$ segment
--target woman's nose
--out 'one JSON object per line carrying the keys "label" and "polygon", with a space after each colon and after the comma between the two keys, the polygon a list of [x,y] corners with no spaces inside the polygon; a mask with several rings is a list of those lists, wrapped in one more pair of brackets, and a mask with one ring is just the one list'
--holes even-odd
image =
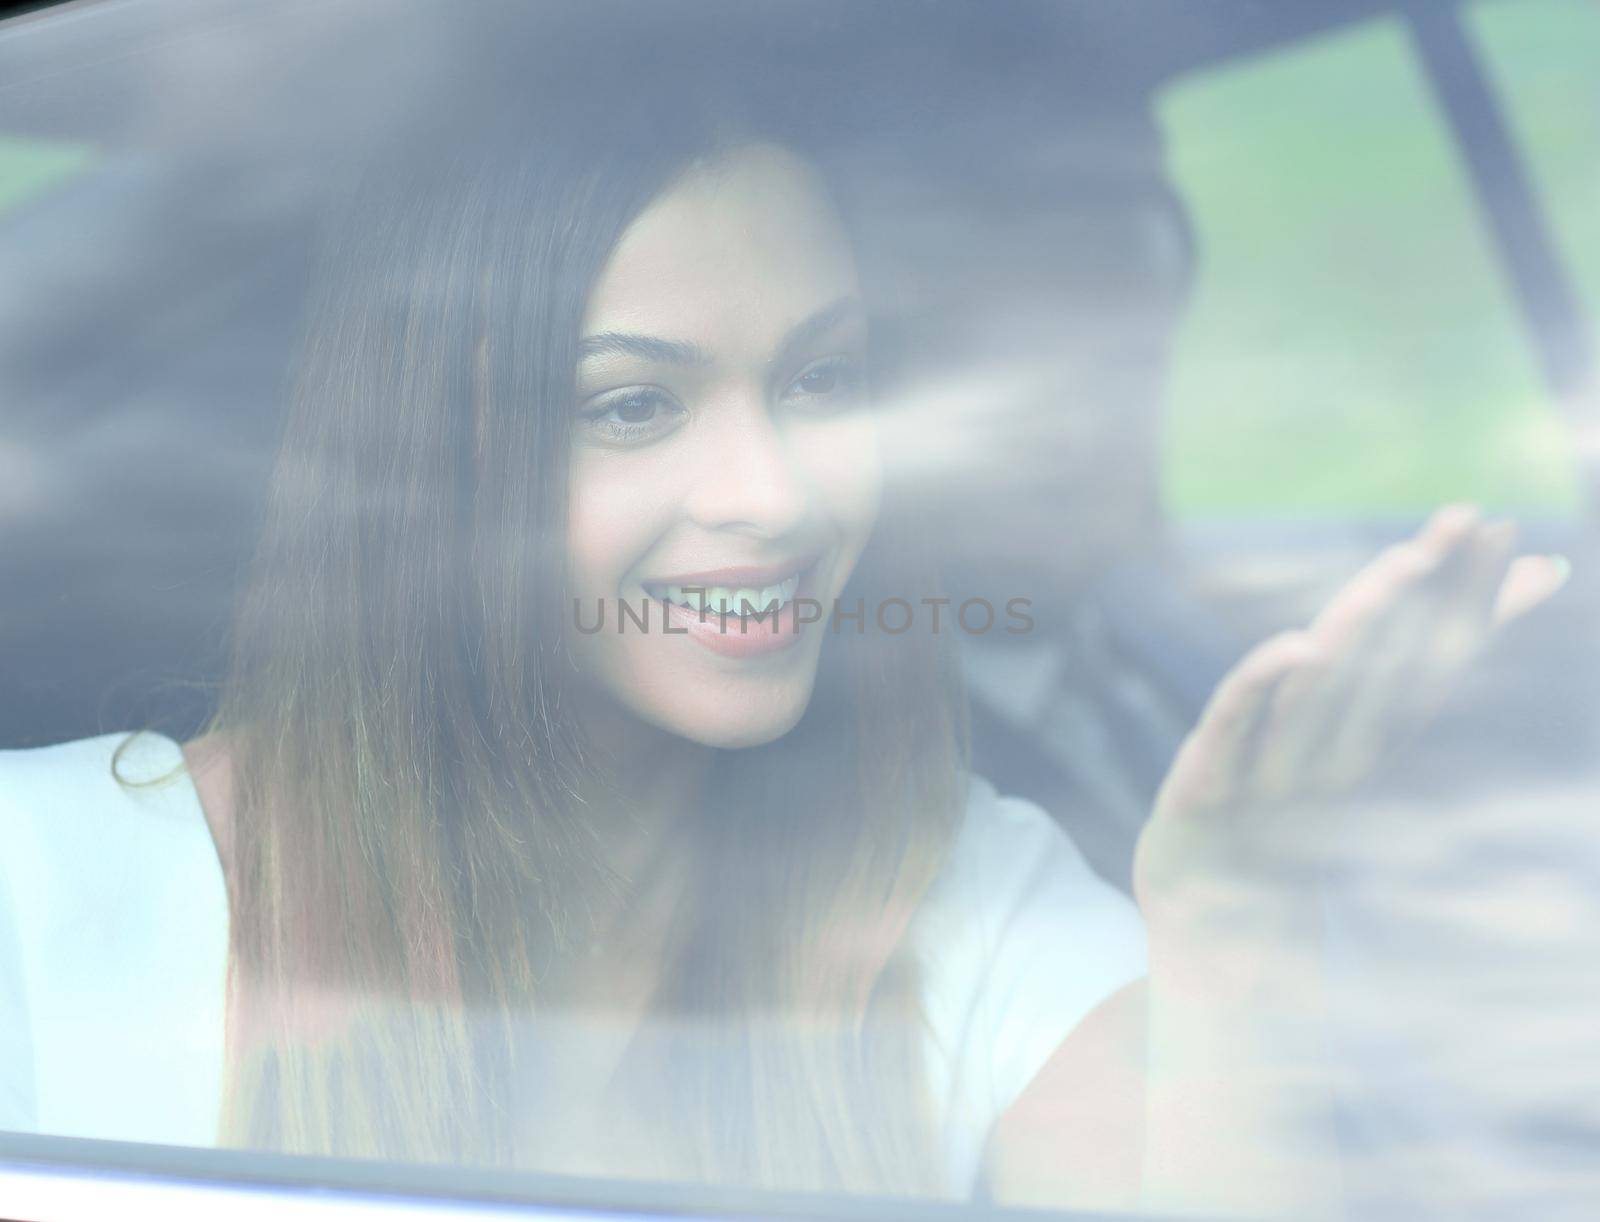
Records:
{"label": "woman's nose", "polygon": [[689,516],[704,529],[737,529],[776,538],[797,528],[806,516],[808,500],[807,484],[782,431],[764,402],[758,400],[732,405],[717,413],[715,427],[707,429],[708,438],[686,506]]}

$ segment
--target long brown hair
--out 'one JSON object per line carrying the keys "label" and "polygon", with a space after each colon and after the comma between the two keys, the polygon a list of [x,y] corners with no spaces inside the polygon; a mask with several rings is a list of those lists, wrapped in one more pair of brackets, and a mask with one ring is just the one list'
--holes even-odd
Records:
{"label": "long brown hair", "polygon": [[[515,1165],[520,1159],[513,1099],[516,1024],[539,1012],[541,963],[582,929],[585,893],[615,884],[573,798],[591,758],[568,713],[573,676],[560,610],[568,425],[582,309],[591,284],[625,226],[677,174],[730,144],[725,108],[645,97],[646,106],[566,102],[477,133],[473,148],[378,166],[325,245],[307,347],[233,635],[233,667],[211,729],[228,743],[233,777],[229,1071],[223,1138],[230,1143],[329,1154]],[[719,885],[694,893],[655,1011],[708,1032],[703,1055],[672,1058],[674,1126],[694,1147],[693,1176],[787,1188],[935,1191],[940,1179],[921,1075],[917,971],[903,937],[958,818],[964,746],[955,668],[941,635],[877,633],[830,637],[815,697],[800,725],[779,743],[719,758],[714,802],[691,834]],[[919,550],[888,511],[846,598],[910,594]]]}

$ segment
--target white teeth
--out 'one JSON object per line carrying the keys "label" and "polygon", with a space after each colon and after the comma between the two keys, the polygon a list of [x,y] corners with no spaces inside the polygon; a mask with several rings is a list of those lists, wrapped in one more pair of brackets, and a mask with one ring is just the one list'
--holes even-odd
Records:
{"label": "white teeth", "polygon": [[756,592],[755,601],[757,608],[763,611],[786,604],[792,599],[799,584],[799,576],[794,576],[774,585],[764,587]]}
{"label": "white teeth", "polygon": [[707,587],[703,588],[672,585],[653,587],[664,600],[686,607],[692,611],[723,615],[765,614],[792,601],[800,583],[800,576],[796,574],[776,584],[760,588]]}

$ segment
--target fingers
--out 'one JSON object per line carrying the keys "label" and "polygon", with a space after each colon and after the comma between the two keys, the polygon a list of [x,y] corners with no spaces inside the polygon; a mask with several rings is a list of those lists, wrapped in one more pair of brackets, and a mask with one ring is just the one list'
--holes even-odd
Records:
{"label": "fingers", "polygon": [[1515,529],[1510,522],[1484,524],[1473,507],[1454,504],[1434,514],[1414,538],[1385,550],[1352,578],[1304,631],[1281,634],[1254,650],[1225,678],[1183,745],[1158,797],[1158,809],[1203,809],[1253,803],[1346,788],[1366,778],[1389,746],[1419,726],[1435,709],[1497,626],[1543,602],[1564,585],[1570,568],[1561,557],[1514,557]]}
{"label": "fingers", "polygon": [[1516,529],[1512,522],[1502,521],[1483,526],[1451,560],[1442,574],[1436,600],[1441,615],[1432,654],[1447,666],[1477,653],[1493,627],[1493,611],[1498,593],[1507,575],[1514,553]]}
{"label": "fingers", "polygon": [[1314,655],[1314,646],[1305,632],[1290,632],[1277,635],[1251,651],[1224,679],[1206,705],[1195,728],[1184,741],[1156,799],[1156,810],[1199,810],[1228,801],[1237,790],[1254,750],[1253,744],[1272,701],[1274,691],[1284,676],[1307,664]]}
{"label": "fingers", "polygon": [[1317,661],[1285,679],[1276,696],[1269,729],[1261,736],[1254,789],[1270,801],[1309,789],[1324,789],[1341,785],[1364,738],[1360,724],[1390,703],[1393,687],[1405,662],[1423,648],[1430,620],[1437,618],[1427,591],[1438,586],[1440,573],[1460,566],[1458,556],[1471,545],[1477,526],[1477,513],[1468,506],[1452,506],[1435,514],[1413,540],[1388,548],[1347,583],[1308,629],[1317,647]]}
{"label": "fingers", "polygon": [[1522,556],[1512,562],[1497,595],[1492,615],[1494,625],[1502,625],[1528,612],[1558,592],[1568,581],[1571,571],[1571,562],[1561,555],[1539,556]]}
{"label": "fingers", "polygon": [[1371,773],[1386,750],[1433,713],[1468,661],[1480,651],[1491,629],[1490,615],[1495,593],[1504,577],[1515,535],[1508,522],[1489,526],[1477,526],[1455,540],[1443,554],[1435,552],[1428,566],[1408,586],[1396,589],[1393,603],[1363,655],[1350,657],[1345,688],[1336,693],[1328,739],[1319,755],[1308,763],[1309,777],[1323,790],[1347,788]]}

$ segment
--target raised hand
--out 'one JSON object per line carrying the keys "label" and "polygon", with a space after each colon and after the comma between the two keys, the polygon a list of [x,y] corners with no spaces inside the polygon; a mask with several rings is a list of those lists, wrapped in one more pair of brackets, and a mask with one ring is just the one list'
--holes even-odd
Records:
{"label": "raised hand", "polygon": [[1432,712],[1500,625],[1543,602],[1565,582],[1567,565],[1557,557],[1517,556],[1510,523],[1484,523],[1473,509],[1457,505],[1438,512],[1415,537],[1382,553],[1348,582],[1308,627],[1273,638],[1252,651],[1225,677],[1177,755],[1139,842],[1133,880],[1151,940],[1147,1004],[1147,1202],[1276,1216],[1337,1215],[1340,1174],[1334,1149],[1303,1134],[1323,1132],[1335,1094],[1335,1061],[1325,1054],[1330,996],[1323,966],[1320,890],[1310,883],[1329,845],[1356,852],[1384,852],[1381,827],[1353,818],[1348,798]]}
{"label": "raised hand", "polygon": [[1564,583],[1567,565],[1559,557],[1513,555],[1515,531],[1511,522],[1483,523],[1472,507],[1453,506],[1437,512],[1415,537],[1384,551],[1348,582],[1309,627],[1276,636],[1250,652],[1224,679],[1183,745],[1157,797],[1156,817],[1174,817],[1284,799],[1341,792],[1367,778],[1386,749],[1427,718],[1499,626],[1544,601]]}
{"label": "raised hand", "polygon": [[1567,564],[1556,556],[1514,555],[1515,529],[1510,522],[1485,523],[1471,506],[1440,509],[1414,537],[1383,552],[1351,579],[1307,628],[1278,635],[1251,651],[1223,680],[1183,745],[1158,794],[1135,861],[1135,887],[1150,917],[1179,889],[1202,892],[1223,881],[1198,875],[1249,861],[1264,835],[1291,833],[1296,811],[1341,798],[1370,777],[1386,755],[1427,720],[1500,625],[1542,603],[1565,583]]}

